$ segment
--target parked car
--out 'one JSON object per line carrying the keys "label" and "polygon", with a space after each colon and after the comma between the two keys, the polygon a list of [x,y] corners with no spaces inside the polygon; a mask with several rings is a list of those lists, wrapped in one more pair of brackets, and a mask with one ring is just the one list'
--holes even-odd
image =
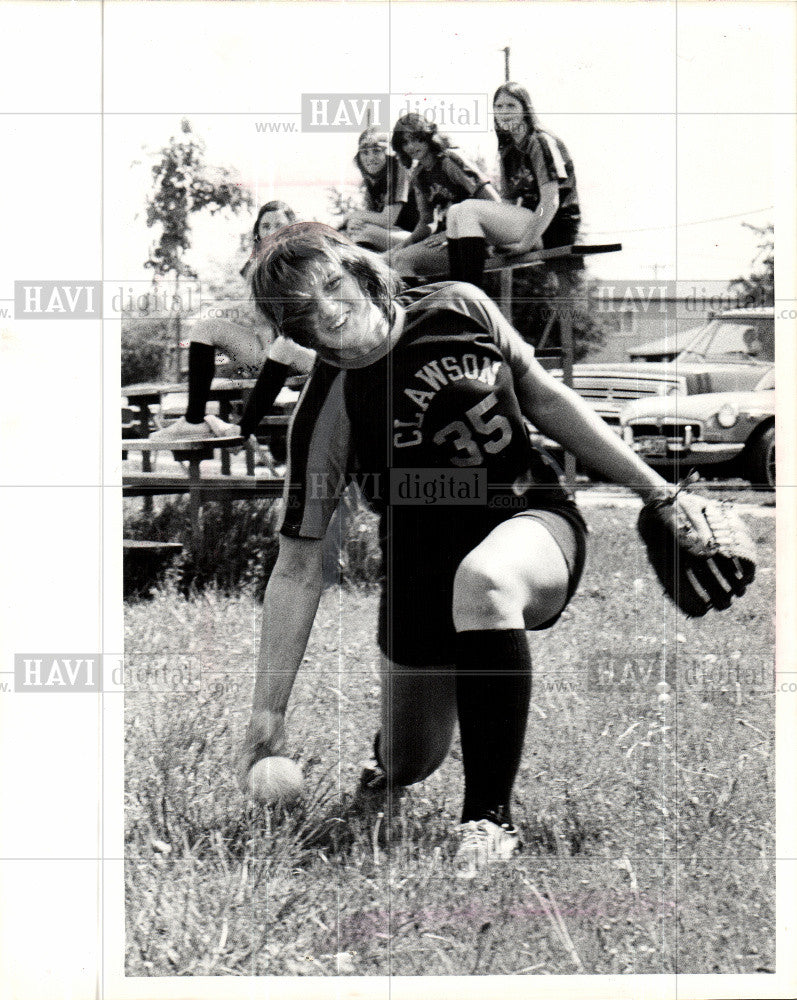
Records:
{"label": "parked car", "polygon": [[750,309],[727,310],[712,316],[704,327],[674,360],[662,363],[587,363],[574,366],[573,387],[609,423],[619,431],[620,413],[628,403],[641,398],[752,391],[774,364],[774,310],[770,306]]}
{"label": "parked car", "polygon": [[704,325],[684,329],[678,329],[671,335],[633,347],[629,347],[627,352],[630,362],[664,362],[674,360],[677,355],[687,348],[691,343],[704,330]]}
{"label": "parked car", "polygon": [[708,471],[709,467],[732,462],[739,473],[753,484],[772,489],[775,485],[775,370],[772,363],[751,392],[737,390],[639,399],[626,406],[621,415],[621,430],[625,441],[649,464],[661,470],[670,470],[676,478],[693,468]]}

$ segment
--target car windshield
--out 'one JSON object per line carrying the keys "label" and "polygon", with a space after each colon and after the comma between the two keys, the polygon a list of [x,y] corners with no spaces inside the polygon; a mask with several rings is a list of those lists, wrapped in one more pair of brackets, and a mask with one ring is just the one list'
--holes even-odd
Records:
{"label": "car windshield", "polygon": [[709,360],[726,362],[734,360],[744,362],[756,361],[767,362],[774,362],[774,324],[773,320],[747,319],[740,318],[731,320],[716,318],[709,323],[703,335],[679,356],[679,360]]}
{"label": "car windshield", "polygon": [[774,368],[769,372],[767,373],[755,387],[756,390],[775,390],[775,370]]}

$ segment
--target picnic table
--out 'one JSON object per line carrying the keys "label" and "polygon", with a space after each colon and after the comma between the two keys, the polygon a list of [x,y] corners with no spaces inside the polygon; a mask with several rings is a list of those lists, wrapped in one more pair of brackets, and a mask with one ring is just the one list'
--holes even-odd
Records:
{"label": "picnic table", "polygon": [[[151,413],[150,407],[154,405],[160,406],[164,396],[187,393],[187,383],[161,381],[157,382],[138,383],[122,387],[121,394],[127,400],[128,404],[139,408],[139,424],[142,438],[149,437]],[[228,421],[233,403],[241,400],[254,385],[256,380],[248,378],[229,379],[220,378],[213,381],[208,399],[219,402],[219,418]]]}
{"label": "picnic table", "polygon": [[[139,440],[149,438],[152,422],[151,406],[162,406],[164,397],[179,394],[186,395],[188,390],[187,383],[163,382],[139,383],[121,387],[121,395],[126,404],[123,408],[123,414],[127,413],[127,420],[124,424],[125,430]],[[219,418],[229,422],[233,403],[242,401],[255,384],[256,379],[244,378],[220,378],[214,380],[209,393],[209,400],[219,402]],[[272,414],[262,419],[259,426],[285,432],[290,418],[290,412],[298,394],[286,386],[281,390],[275,405],[283,407],[283,412]],[[222,448],[222,472],[230,474],[229,448]],[[125,434],[125,450],[142,450],[129,447],[132,439]],[[149,470],[146,455],[144,469]],[[176,450],[169,445],[168,450]]]}
{"label": "picnic table", "polygon": [[[144,439],[123,441],[123,449],[128,452],[140,453],[142,457],[142,469],[125,469],[122,480],[123,496],[150,498],[156,495],[180,494],[187,493],[189,498],[189,513],[194,541],[200,537],[201,523],[201,507],[208,500],[228,500],[266,496],[277,497],[282,495],[284,478],[276,476],[256,475],[254,450],[241,436],[223,438],[158,441]],[[187,474],[183,470],[164,473],[152,470],[151,456],[160,452],[173,452],[176,458],[187,463]],[[244,447],[246,458],[246,475],[235,475],[230,472],[229,458],[230,452]],[[223,462],[221,475],[212,472],[203,474],[200,463],[213,457],[217,450],[227,457],[226,470]]]}

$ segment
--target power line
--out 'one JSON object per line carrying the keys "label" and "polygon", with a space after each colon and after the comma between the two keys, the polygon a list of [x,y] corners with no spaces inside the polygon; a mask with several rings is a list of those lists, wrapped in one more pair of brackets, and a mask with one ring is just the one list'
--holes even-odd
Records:
{"label": "power line", "polygon": [[607,236],[619,233],[652,232],[670,229],[678,229],[690,226],[702,225],[720,221],[724,221],[762,213],[762,212],[774,210],[774,206],[770,205],[765,207],[738,213],[717,217],[707,219],[661,226],[630,229],[619,229],[608,231],[597,231],[589,230],[591,236]]}

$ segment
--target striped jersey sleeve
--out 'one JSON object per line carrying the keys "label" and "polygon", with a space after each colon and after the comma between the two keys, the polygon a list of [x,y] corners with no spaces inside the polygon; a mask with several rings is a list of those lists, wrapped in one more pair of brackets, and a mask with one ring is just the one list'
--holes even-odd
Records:
{"label": "striped jersey sleeve", "polygon": [[565,181],[568,175],[564,159],[554,138],[546,133],[536,129],[530,138],[528,153],[532,169],[539,183]]}
{"label": "striped jersey sleeve", "polygon": [[389,158],[390,169],[387,199],[387,204],[392,204],[407,203],[410,197],[410,172],[394,158]]}
{"label": "striped jersey sleeve", "polygon": [[288,439],[288,464],[286,469],[284,495],[285,509],[280,532],[288,537],[319,540],[323,538],[347,483],[351,460],[351,431],[344,403],[343,389],[345,372],[319,363],[305,386],[290,425]]}
{"label": "striped jersey sleeve", "polygon": [[489,179],[475,166],[451,151],[446,151],[442,160],[442,168],[449,179],[471,197],[475,195],[490,183]]}

